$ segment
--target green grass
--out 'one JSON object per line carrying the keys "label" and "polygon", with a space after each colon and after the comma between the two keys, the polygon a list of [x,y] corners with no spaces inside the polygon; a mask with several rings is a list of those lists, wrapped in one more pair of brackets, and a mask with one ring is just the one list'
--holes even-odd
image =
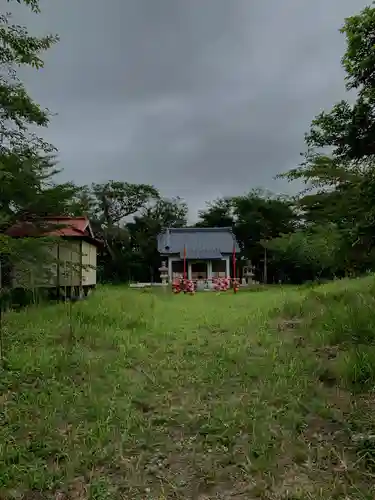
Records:
{"label": "green grass", "polygon": [[341,281],[311,289],[274,288],[254,293],[202,293],[190,296],[145,292],[113,287],[100,288],[88,301],[72,305],[72,331],[69,325],[69,306],[59,305],[30,308],[22,312],[7,314],[5,322],[6,364],[0,379],[0,499],[54,500],[115,499],[246,499],[293,500],[374,499],[375,456],[373,388],[375,379],[375,287],[373,277],[361,280]]}

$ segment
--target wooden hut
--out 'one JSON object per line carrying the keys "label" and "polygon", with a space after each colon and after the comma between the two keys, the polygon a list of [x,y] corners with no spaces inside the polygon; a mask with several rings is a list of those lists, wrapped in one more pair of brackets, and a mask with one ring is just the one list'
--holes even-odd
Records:
{"label": "wooden hut", "polygon": [[88,217],[55,217],[53,218],[45,218],[37,223],[25,221],[16,224],[7,230],[6,235],[16,238],[48,238],[49,244],[45,245],[44,258],[40,257],[34,265],[27,259],[21,259],[13,264],[10,274],[11,288],[45,288],[56,291],[59,295],[70,296],[85,295],[96,286],[97,278],[96,268],[97,264],[97,251],[101,243],[94,235]]}

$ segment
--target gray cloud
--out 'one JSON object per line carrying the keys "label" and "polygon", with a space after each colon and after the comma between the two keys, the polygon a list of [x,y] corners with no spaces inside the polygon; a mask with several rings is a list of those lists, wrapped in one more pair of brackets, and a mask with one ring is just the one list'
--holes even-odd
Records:
{"label": "gray cloud", "polygon": [[273,180],[275,174],[295,166],[304,147],[303,138],[313,116],[345,95],[343,75],[339,62],[345,47],[343,37],[338,31],[345,17],[357,12],[367,4],[361,0],[284,0],[137,0],[43,0],[41,16],[31,16],[17,8],[17,13],[33,31],[41,33],[52,31],[60,34],[61,40],[46,56],[46,67],[40,72],[25,72],[25,80],[34,97],[57,113],[44,136],[58,147],[64,178],[81,183],[111,179],[153,183],[167,196],[180,195],[188,201],[194,211],[208,199],[227,194],[238,194],[257,186],[289,191],[293,187]]}

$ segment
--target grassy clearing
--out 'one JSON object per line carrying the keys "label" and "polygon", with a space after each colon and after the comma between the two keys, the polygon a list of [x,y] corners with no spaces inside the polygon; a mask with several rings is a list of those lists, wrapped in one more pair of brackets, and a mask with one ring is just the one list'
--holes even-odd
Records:
{"label": "grassy clearing", "polygon": [[371,435],[374,427],[372,387],[375,379],[375,353],[374,278],[349,282],[337,282],[313,290],[273,289],[254,293],[228,294],[200,293],[193,297],[148,293],[120,288],[103,288],[87,301],[73,306],[73,339],[69,328],[68,307],[63,305],[35,308],[6,316],[7,368],[1,375],[0,499],[97,499],[267,499],[272,500],[339,499],[374,499],[375,441]]}

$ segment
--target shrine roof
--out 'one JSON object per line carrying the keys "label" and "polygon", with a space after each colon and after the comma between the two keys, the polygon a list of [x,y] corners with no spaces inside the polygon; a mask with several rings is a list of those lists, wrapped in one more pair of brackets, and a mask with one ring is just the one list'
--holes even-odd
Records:
{"label": "shrine roof", "polygon": [[165,256],[177,254],[182,259],[185,253],[187,259],[206,260],[221,259],[223,254],[232,254],[234,250],[238,253],[239,247],[231,228],[227,227],[220,228],[169,228],[158,236],[158,250],[161,255]]}

